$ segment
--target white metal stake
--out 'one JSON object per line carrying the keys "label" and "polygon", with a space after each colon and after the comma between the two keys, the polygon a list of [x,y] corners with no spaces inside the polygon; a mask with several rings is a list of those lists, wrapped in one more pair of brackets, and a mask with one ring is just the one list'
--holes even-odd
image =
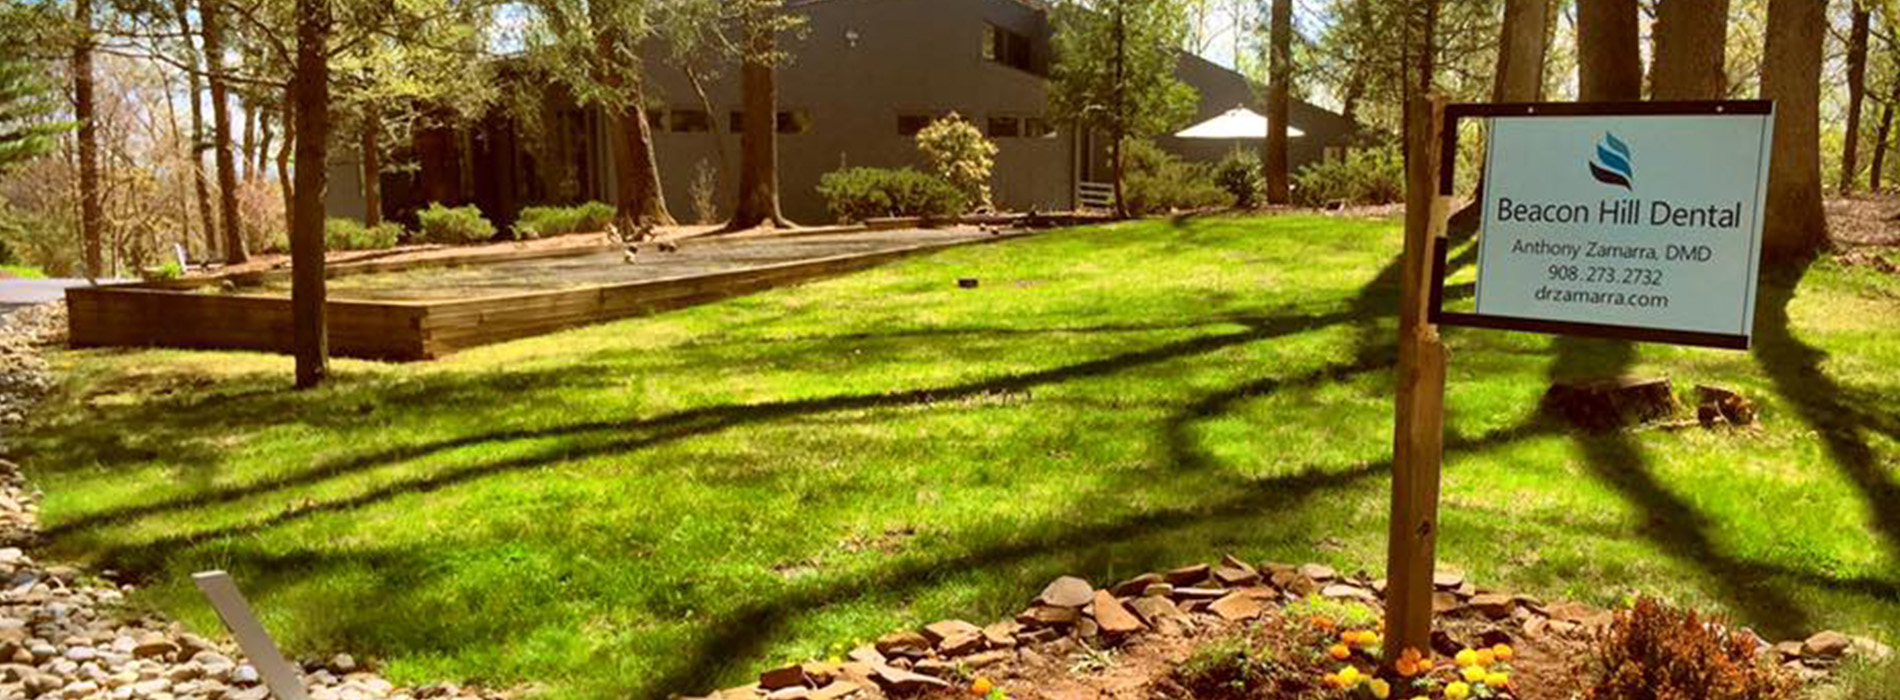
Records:
{"label": "white metal stake", "polygon": [[299,670],[287,662],[274,642],[257,619],[231,577],[225,572],[215,570],[193,574],[194,582],[216,611],[277,700],[308,700]]}

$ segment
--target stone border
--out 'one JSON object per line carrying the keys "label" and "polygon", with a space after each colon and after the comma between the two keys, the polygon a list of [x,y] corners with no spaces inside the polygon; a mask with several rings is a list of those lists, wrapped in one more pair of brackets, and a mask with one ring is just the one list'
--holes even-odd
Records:
{"label": "stone border", "polygon": [[[850,651],[848,660],[791,664],[765,670],[757,682],[684,700],[864,700],[952,689],[969,674],[1000,663],[1072,653],[1085,644],[1114,647],[1146,634],[1174,635],[1214,625],[1245,622],[1292,601],[1312,596],[1363,603],[1382,613],[1385,581],[1370,579],[1362,572],[1347,577],[1324,565],[1252,564],[1228,555],[1219,562],[1144,574],[1099,590],[1080,577],[1063,576],[1050,583],[1017,617],[983,626],[961,620],[943,620],[912,630],[898,630]],[[1590,639],[1616,619],[1612,611],[1576,602],[1546,603],[1535,597],[1480,588],[1458,573],[1440,572],[1434,578],[1434,613],[1443,618],[1481,620],[1510,630],[1499,642],[1550,637]],[[1874,639],[1824,631],[1800,642],[1762,643],[1759,650],[1806,681],[1817,678],[1849,656],[1861,655],[1880,661],[1892,656],[1892,650]],[[1441,632],[1433,633],[1434,652],[1450,657],[1464,646]]]}

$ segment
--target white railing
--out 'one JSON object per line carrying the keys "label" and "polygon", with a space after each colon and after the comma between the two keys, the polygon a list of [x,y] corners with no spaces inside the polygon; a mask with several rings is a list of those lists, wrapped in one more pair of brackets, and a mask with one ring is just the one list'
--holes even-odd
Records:
{"label": "white railing", "polygon": [[1079,208],[1104,210],[1112,208],[1114,203],[1114,187],[1112,183],[1079,181],[1076,186],[1076,197]]}

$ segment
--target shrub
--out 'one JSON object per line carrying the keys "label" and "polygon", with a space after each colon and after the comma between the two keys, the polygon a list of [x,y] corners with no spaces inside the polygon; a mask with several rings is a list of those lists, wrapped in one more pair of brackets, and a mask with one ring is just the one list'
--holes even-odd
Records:
{"label": "shrub", "polygon": [[162,281],[175,280],[183,277],[183,269],[175,260],[155,267],[145,268],[141,271],[141,275],[144,279],[154,281]]}
{"label": "shrub", "polygon": [[1129,140],[1124,148],[1124,194],[1130,214],[1136,216],[1164,213],[1176,210],[1189,210],[1233,206],[1234,197],[1214,181],[1213,175],[1205,165],[1188,163],[1145,140]]}
{"label": "shrub", "polygon": [[1312,207],[1327,206],[1336,203],[1367,205],[1390,204],[1404,199],[1405,181],[1403,155],[1396,146],[1353,150],[1346,158],[1336,161],[1312,164],[1303,168],[1294,176],[1292,196],[1295,204]]}
{"label": "shrub", "polygon": [[718,222],[718,206],[716,202],[719,169],[709,161],[702,158],[696,165],[693,179],[689,188],[689,192],[697,224],[710,224]]}
{"label": "shrub", "polygon": [[1265,644],[1247,630],[1219,638],[1197,649],[1176,671],[1175,677],[1181,686],[1192,692],[1194,697],[1246,697],[1254,695],[1297,673],[1282,664],[1277,650]]}
{"label": "shrub", "polygon": [[1693,611],[1673,609],[1651,598],[1641,598],[1630,611],[1620,612],[1600,642],[1595,654],[1578,668],[1584,700],[1767,700],[1789,697],[1795,687],[1792,679],[1757,655],[1759,641],[1750,633],[1733,631],[1719,620],[1703,619]]}
{"label": "shrub", "polygon": [[581,205],[568,207],[548,206],[527,207],[522,210],[513,228],[517,238],[529,239],[576,233],[590,233],[604,231],[618,213],[613,205],[592,201]]}
{"label": "shrub", "polygon": [[402,225],[392,222],[383,222],[373,227],[367,227],[354,219],[342,218],[328,218],[325,223],[325,246],[327,250],[343,251],[358,250],[377,250],[391,248],[396,245],[404,232]]}
{"label": "shrub", "polygon": [[954,112],[929,124],[915,136],[916,145],[925,156],[934,172],[957,188],[962,193],[966,205],[985,207],[991,206],[990,182],[998,147],[975,126]]}
{"label": "shrub", "polygon": [[1251,209],[1258,204],[1265,187],[1264,171],[1260,159],[1253,151],[1236,149],[1214,165],[1214,181],[1234,197],[1235,206]]}
{"label": "shrub", "polygon": [[497,231],[475,206],[445,207],[439,203],[432,203],[429,207],[417,212],[422,240],[430,243],[453,244],[462,244],[484,242],[492,238]]}
{"label": "shrub", "polygon": [[962,192],[942,178],[908,169],[848,168],[823,175],[817,188],[833,215],[840,221],[851,222],[889,216],[920,216],[928,218],[946,218],[955,216],[964,210],[967,202]]}

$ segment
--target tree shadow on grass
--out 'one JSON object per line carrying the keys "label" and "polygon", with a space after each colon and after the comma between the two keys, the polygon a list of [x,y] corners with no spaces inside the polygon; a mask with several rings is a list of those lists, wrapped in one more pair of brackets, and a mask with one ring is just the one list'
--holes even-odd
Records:
{"label": "tree shadow on grass", "polygon": [[1855,395],[1821,369],[1827,352],[1803,342],[1792,330],[1789,308],[1806,269],[1773,276],[1762,283],[1755,326],[1755,358],[1773,382],[1776,392],[1792,404],[1799,418],[1815,431],[1833,463],[1848,480],[1862,492],[1871,514],[1870,525],[1884,541],[1890,562],[1900,562],[1900,475],[1882,462],[1864,433],[1870,430],[1890,433],[1900,440],[1900,426],[1884,425],[1878,416],[1850,403]]}
{"label": "tree shadow on grass", "polygon": [[[1645,454],[1633,434],[1621,430],[1597,433],[1575,433],[1575,443],[1593,475],[1639,510],[1646,519],[1638,533],[1654,543],[1654,550],[1701,571],[1723,599],[1740,609],[1749,621],[1762,627],[1772,638],[1783,639],[1804,635],[1810,621],[1806,612],[1774,584],[1760,577],[1757,567],[1723,553],[1710,534],[1713,524],[1690,503],[1673,493],[1649,471]],[[1616,378],[1626,374],[1636,366],[1636,346],[1630,342],[1561,336],[1552,343],[1556,351],[1550,370],[1551,381]]]}

